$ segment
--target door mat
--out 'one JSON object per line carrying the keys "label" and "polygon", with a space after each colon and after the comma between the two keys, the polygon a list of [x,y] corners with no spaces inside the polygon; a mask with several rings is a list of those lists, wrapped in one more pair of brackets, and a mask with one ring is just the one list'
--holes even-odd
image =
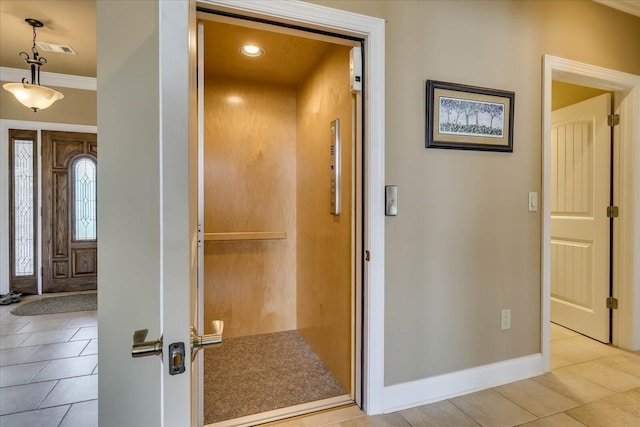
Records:
{"label": "door mat", "polygon": [[97,293],[87,293],[85,294],[79,294],[45,298],[34,301],[23,303],[12,310],[11,313],[18,316],[29,316],[50,314],[70,312],[97,310]]}

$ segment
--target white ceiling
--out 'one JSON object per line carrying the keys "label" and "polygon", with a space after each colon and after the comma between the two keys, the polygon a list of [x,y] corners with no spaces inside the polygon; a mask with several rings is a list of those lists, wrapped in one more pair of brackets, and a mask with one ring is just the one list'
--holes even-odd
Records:
{"label": "white ceiling", "polygon": [[13,68],[28,69],[27,65],[18,53],[24,51],[31,55],[33,32],[32,27],[25,22],[25,18],[34,18],[44,23],[44,27],[37,29],[37,41],[66,45],[70,45],[78,54],[74,55],[43,51],[39,48],[40,55],[46,57],[48,61],[42,68],[43,72],[60,73],[91,77],[96,77],[96,4],[94,0],[0,0],[0,66]]}

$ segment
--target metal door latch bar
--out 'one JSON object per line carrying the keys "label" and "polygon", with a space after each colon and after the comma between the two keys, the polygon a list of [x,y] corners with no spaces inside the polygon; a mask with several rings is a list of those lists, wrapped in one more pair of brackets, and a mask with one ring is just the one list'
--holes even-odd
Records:
{"label": "metal door latch bar", "polygon": [[222,344],[222,336],[224,325],[224,321],[220,320],[215,320],[211,322],[212,328],[212,334],[199,335],[195,326],[191,326],[191,340],[192,360],[196,354],[200,349],[220,345]]}
{"label": "metal door latch bar", "polygon": [[148,334],[148,329],[142,329],[134,332],[133,336],[132,357],[136,358],[143,357],[151,355],[158,355],[162,354],[163,341],[162,337],[154,341],[145,341]]}

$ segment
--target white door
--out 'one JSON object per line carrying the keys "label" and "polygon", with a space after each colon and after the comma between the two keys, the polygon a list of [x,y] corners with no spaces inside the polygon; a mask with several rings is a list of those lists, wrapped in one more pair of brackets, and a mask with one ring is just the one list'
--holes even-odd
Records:
{"label": "white door", "polygon": [[[195,62],[195,2],[154,1],[97,2],[98,102],[98,132],[104,140],[104,164],[98,175],[98,228],[105,239],[100,241],[99,306],[99,424],[103,427],[189,426],[197,424],[197,393],[192,393],[193,377],[197,376],[197,364],[190,362],[190,327],[195,321],[197,238],[197,170]],[[133,331],[148,328],[147,341],[162,338],[162,356],[132,357]],[[172,375],[169,371],[169,345],[180,342],[186,344],[185,373]]]}
{"label": "white door", "polygon": [[610,255],[609,220],[607,210],[610,200],[610,143],[611,129],[606,122],[611,108],[611,94],[605,94],[552,112],[552,150],[551,241],[551,321],[603,342],[609,342],[609,310],[606,306],[606,299],[610,295],[609,272]]}

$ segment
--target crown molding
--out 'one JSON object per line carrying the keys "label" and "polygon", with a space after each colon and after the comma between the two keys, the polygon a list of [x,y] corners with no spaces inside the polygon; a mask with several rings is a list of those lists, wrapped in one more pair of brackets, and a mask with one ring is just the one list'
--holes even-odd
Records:
{"label": "crown molding", "polygon": [[[45,72],[40,72],[40,81],[46,83],[46,86],[61,87],[97,91],[97,79],[92,77],[77,76],[73,75]],[[21,82],[23,78],[28,78],[29,74],[29,70],[25,69],[20,69],[5,67],[0,67],[0,81],[11,82]]]}

